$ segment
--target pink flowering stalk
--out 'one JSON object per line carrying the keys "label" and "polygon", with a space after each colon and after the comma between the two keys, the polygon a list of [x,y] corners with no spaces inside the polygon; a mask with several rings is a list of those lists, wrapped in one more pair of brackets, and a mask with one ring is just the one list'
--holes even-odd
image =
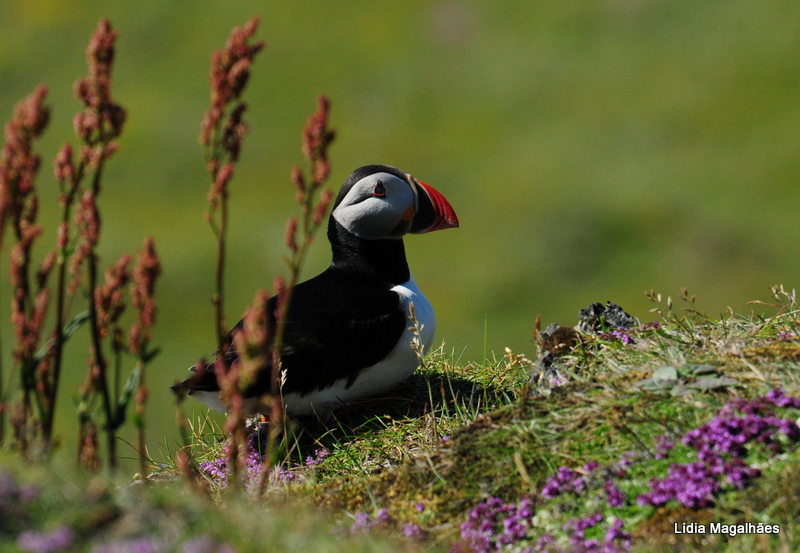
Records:
{"label": "pink flowering stalk", "polygon": [[[92,413],[88,406],[96,395],[101,400],[109,468],[116,467],[116,432],[123,422],[132,382],[121,391],[121,370],[124,333],[118,321],[126,308],[125,289],[131,279],[130,256],[125,255],[113,266],[106,270],[103,284],[98,284],[99,257],[96,252],[101,232],[101,221],[98,204],[105,162],[119,149],[114,140],[120,136],[126,119],[126,112],[111,96],[112,73],[117,34],[106,19],[101,19],[86,49],[88,75],[76,81],[74,88],[76,97],[85,107],[72,119],[75,132],[81,143],[75,163],[71,146],[65,145],[56,157],[55,172],[61,186],[62,219],[58,234],[59,274],[56,320],[52,351],[55,366],[60,369],[65,341],[68,337],[65,326],[74,294],[83,281],[90,294],[88,317],[90,325],[90,371],[81,390],[81,401],[79,405],[79,438],[85,435]],[[110,337],[114,355],[113,376],[103,345]],[[75,242],[70,236],[69,219],[74,207]],[[71,259],[67,260],[67,252],[74,243]],[[84,187],[83,181],[88,178],[91,183]],[[71,278],[67,286],[67,272]],[[79,448],[85,447],[81,440]]]}
{"label": "pink flowering stalk", "polygon": [[156,252],[153,239],[149,236],[145,240],[132,274],[132,282],[130,291],[131,303],[135,312],[135,320],[130,329],[128,336],[128,347],[130,354],[137,358],[137,364],[134,370],[138,377],[138,384],[134,400],[136,409],[133,421],[137,429],[140,467],[140,475],[143,479],[147,474],[144,413],[148,392],[145,382],[145,368],[148,363],[159,351],[150,349],[151,330],[155,323],[156,311],[154,296],[156,282],[161,273],[160,262]]}
{"label": "pink flowering stalk", "polygon": [[211,105],[202,123],[200,138],[212,184],[208,196],[209,208],[207,218],[217,238],[218,248],[216,280],[216,292],[214,298],[216,331],[220,353],[224,352],[230,344],[226,344],[227,330],[224,318],[224,271],[226,238],[228,221],[228,185],[234,173],[234,168],[239,159],[244,137],[249,129],[243,117],[247,105],[240,99],[249,79],[251,66],[256,54],[264,48],[264,42],[249,43],[258,28],[259,20],[255,16],[243,27],[234,27],[223,50],[213,52],[210,71]]}
{"label": "pink flowering stalk", "polygon": [[[291,179],[297,191],[296,198],[301,208],[301,221],[292,215],[287,222],[285,242],[291,254],[286,260],[289,270],[288,284],[282,277],[276,277],[274,286],[277,297],[275,336],[272,345],[271,403],[270,425],[260,487],[263,492],[267,482],[266,477],[276,460],[277,452],[277,440],[285,428],[284,412],[280,393],[281,373],[281,358],[284,330],[293,289],[298,282],[300,273],[307,251],[323,221],[333,197],[331,189],[322,189],[330,174],[330,164],[328,158],[328,149],[335,137],[335,131],[328,127],[330,103],[322,94],[317,101],[317,110],[309,117],[303,132],[303,152],[309,163],[310,177],[307,181],[300,167],[294,167],[291,173]],[[301,234],[298,242],[298,230]]]}
{"label": "pink flowering stalk", "polygon": [[[65,343],[81,325],[90,322],[90,351],[89,372],[80,392],[78,461],[92,470],[100,470],[98,428],[105,433],[109,468],[116,466],[116,432],[125,420],[125,411],[136,389],[137,414],[142,416],[146,392],[143,379],[143,365],[156,353],[147,347],[154,318],[153,288],[159,269],[152,241],[148,241],[133,272],[129,268],[131,258],[127,254],[104,272],[103,283],[99,282],[99,257],[96,252],[101,232],[101,219],[98,205],[104,164],[119,149],[114,141],[120,135],[126,118],[125,110],[111,98],[111,80],[116,34],[107,20],[101,20],[86,49],[88,75],[75,82],[75,96],[84,106],[72,121],[80,144],[76,152],[69,143],[61,147],[54,162],[54,173],[60,187],[59,203],[62,208],[55,249],[47,254],[37,272],[31,276],[32,248],[42,229],[36,224],[38,201],[33,182],[41,160],[32,150],[33,140],[41,135],[49,119],[49,110],[43,103],[47,92],[42,86],[19,105],[5,130],[6,143],[0,156],[0,240],[8,222],[16,242],[11,249],[12,319],[15,334],[14,363],[20,375],[20,400],[11,409],[16,442],[21,451],[27,451],[33,439],[41,439],[43,453],[52,450],[54,419]],[[137,314],[133,328],[126,334],[120,322],[127,305],[127,286],[132,279],[131,299]],[[129,349],[140,362],[123,387],[121,372],[128,334]],[[83,285],[89,303],[86,311],[72,317],[70,312],[76,292]],[[52,295],[55,299],[54,328],[48,335],[43,329]],[[4,428],[2,417],[7,405],[7,390],[0,390],[0,443]],[[57,273],[54,294],[47,285],[52,270]],[[102,425],[97,422],[92,404],[101,404]],[[103,347],[110,341],[114,357],[112,366]]]}
{"label": "pink flowering stalk", "polygon": [[[49,365],[38,363],[37,354],[49,300],[49,292],[46,287],[47,278],[53,266],[54,258],[48,255],[37,275],[35,287],[31,284],[30,271],[33,244],[42,231],[36,223],[38,199],[34,186],[34,179],[42,159],[33,149],[34,140],[40,137],[49,122],[50,110],[44,103],[47,92],[46,88],[40,86],[16,106],[12,118],[4,129],[5,142],[0,158],[0,241],[9,222],[16,244],[12,247],[10,269],[13,294],[11,309],[15,340],[14,363],[20,374],[22,395],[12,420],[17,444],[24,451],[29,441],[38,431],[43,416],[52,406],[50,390],[52,381]],[[4,414],[7,408],[9,390],[1,389],[5,381],[0,365],[0,445],[4,440]]]}
{"label": "pink flowering stalk", "polygon": [[222,397],[226,399],[230,407],[226,429],[233,438],[228,450],[230,465],[235,473],[239,467],[238,457],[245,455],[244,420],[241,389],[239,381],[240,369],[239,365],[231,367],[227,353],[231,346],[224,314],[224,272],[228,219],[228,186],[239,158],[248,127],[243,118],[246,106],[241,97],[249,81],[250,69],[256,54],[264,48],[264,41],[250,42],[260,23],[255,16],[242,27],[234,27],[223,49],[212,54],[210,71],[211,105],[203,120],[199,139],[202,144],[207,167],[212,183],[208,196],[209,207],[206,217],[217,239],[217,260],[215,280],[215,293],[212,299],[215,309],[215,333],[217,337],[218,353],[215,362],[215,374],[219,382]]}
{"label": "pink flowering stalk", "polygon": [[[109,465],[112,470],[116,465],[116,431],[122,423],[119,410],[117,406],[119,397],[120,359],[115,364],[115,372],[113,382],[109,382],[109,363],[103,352],[103,343],[110,337],[120,333],[119,320],[127,307],[124,291],[130,279],[130,272],[128,266],[130,262],[130,255],[124,255],[118,262],[105,271],[103,284],[94,288],[94,296],[90,309],[91,356],[89,362],[90,369],[86,380],[80,389],[81,399],[78,407],[80,428],[78,436],[83,437],[85,427],[92,419],[93,414],[90,407],[93,397],[99,396],[102,404],[102,411],[106,420],[105,426],[107,441],[106,445]],[[90,269],[90,283],[93,280]],[[113,384],[114,390],[109,389]]]}
{"label": "pink flowering stalk", "polygon": [[[227,463],[233,476],[233,489],[239,486],[238,474],[245,472],[247,459],[259,453],[249,447],[246,435],[242,391],[255,382],[259,370],[265,365],[269,356],[267,303],[269,296],[265,291],[257,291],[253,304],[247,310],[243,318],[241,331],[234,336],[233,348],[239,355],[228,370],[226,377],[221,379],[221,398],[231,406],[229,415],[223,429],[231,438],[227,451]],[[221,363],[218,358],[217,367]]]}
{"label": "pink flowering stalk", "polygon": [[[62,220],[59,227],[57,248],[59,267],[56,309],[56,322],[51,351],[56,375],[60,369],[64,343],[76,325],[88,319],[90,326],[90,367],[88,376],[80,391],[79,416],[79,450],[87,448],[85,439],[95,416],[90,406],[99,398],[105,434],[108,465],[112,471],[116,466],[116,433],[125,421],[127,408],[132,399],[136,405],[135,423],[138,429],[141,468],[146,472],[143,426],[144,408],[147,392],[144,380],[144,367],[157,352],[148,347],[155,314],[153,294],[160,267],[152,239],[147,239],[133,270],[129,268],[132,256],[126,255],[104,272],[103,282],[99,283],[99,257],[96,252],[102,227],[98,203],[105,163],[119,148],[114,141],[121,135],[127,113],[111,96],[111,79],[117,35],[107,20],[102,19],[87,46],[88,75],[76,81],[74,91],[84,107],[72,120],[80,144],[76,162],[71,145],[63,146],[55,161],[55,173],[61,187]],[[88,313],[79,315],[67,324],[74,294],[82,284],[89,293]],[[122,366],[126,351],[137,359],[137,364],[123,385]],[[134,322],[128,332],[123,329],[120,320],[128,305],[128,296],[135,312]],[[71,236],[69,223],[73,209],[75,237]],[[110,361],[106,351],[108,341],[114,358]]]}

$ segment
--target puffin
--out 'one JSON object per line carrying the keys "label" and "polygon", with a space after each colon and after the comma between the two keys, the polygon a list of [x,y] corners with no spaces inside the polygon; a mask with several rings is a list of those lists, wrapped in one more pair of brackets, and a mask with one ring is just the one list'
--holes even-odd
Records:
{"label": "puffin", "polygon": [[[281,356],[282,381],[281,390],[285,412],[291,416],[315,416],[323,420],[337,410],[358,401],[377,398],[411,376],[419,366],[417,335],[423,352],[431,347],[436,324],[433,307],[417,286],[408,266],[403,239],[406,234],[421,234],[460,226],[455,211],[440,192],[409,174],[389,165],[367,165],[354,170],[344,182],[335,200],[328,220],[327,235],[332,251],[331,265],[320,274],[295,286],[287,314]],[[213,363],[207,363],[203,370],[191,366],[196,375],[171,387],[175,390],[183,390],[212,409],[226,413],[229,407],[222,401]],[[253,382],[243,392],[245,405],[257,405],[260,398],[271,390],[272,367],[270,361],[259,369]],[[277,298],[273,296],[267,303],[268,328],[275,328]],[[241,320],[229,333],[229,344],[242,328]],[[238,354],[233,348],[225,354],[229,361],[235,364]]]}

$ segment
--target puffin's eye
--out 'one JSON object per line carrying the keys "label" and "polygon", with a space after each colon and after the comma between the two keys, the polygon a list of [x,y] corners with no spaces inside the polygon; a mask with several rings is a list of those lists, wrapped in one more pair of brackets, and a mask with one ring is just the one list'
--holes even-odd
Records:
{"label": "puffin's eye", "polygon": [[385,197],[386,195],[386,190],[384,186],[381,181],[378,181],[374,189],[373,196],[378,197]]}

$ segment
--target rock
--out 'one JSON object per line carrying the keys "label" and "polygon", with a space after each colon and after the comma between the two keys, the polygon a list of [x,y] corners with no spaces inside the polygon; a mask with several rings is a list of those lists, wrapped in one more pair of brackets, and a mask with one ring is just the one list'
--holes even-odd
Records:
{"label": "rock", "polygon": [[598,333],[607,330],[620,328],[627,329],[638,324],[635,318],[624,311],[620,306],[609,301],[605,306],[598,302],[591,304],[588,308],[580,310],[578,315],[579,321],[576,327],[580,331],[588,333]]}

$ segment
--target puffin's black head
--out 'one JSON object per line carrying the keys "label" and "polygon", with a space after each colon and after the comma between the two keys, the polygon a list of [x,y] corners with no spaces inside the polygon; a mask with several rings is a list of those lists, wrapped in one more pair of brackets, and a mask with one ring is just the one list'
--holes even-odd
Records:
{"label": "puffin's black head", "polygon": [[432,187],[393,167],[384,165],[371,165],[357,168],[345,181],[334,204],[331,217],[351,233],[361,238],[369,240],[391,238],[399,238],[408,233],[422,233],[460,226],[457,217],[453,209],[444,197]]}

